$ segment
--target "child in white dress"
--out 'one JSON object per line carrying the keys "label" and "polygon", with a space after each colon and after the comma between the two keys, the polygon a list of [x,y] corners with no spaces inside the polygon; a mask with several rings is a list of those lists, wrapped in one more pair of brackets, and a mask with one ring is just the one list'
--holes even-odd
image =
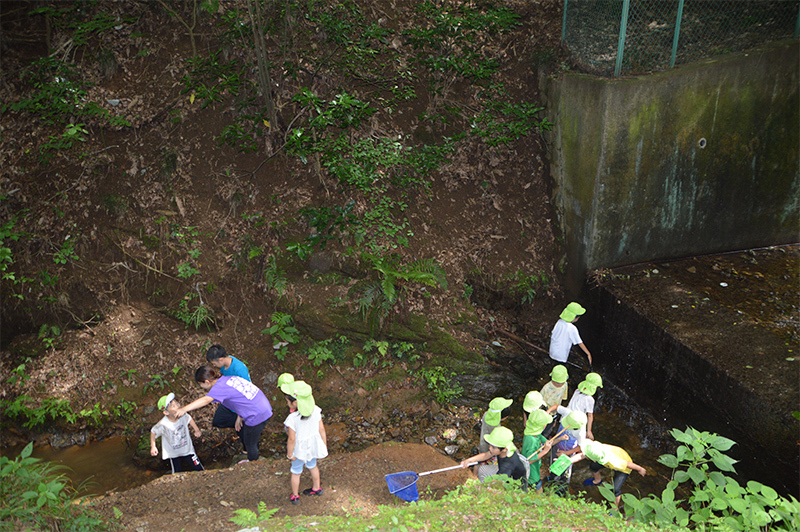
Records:
{"label": "child in white dress", "polygon": [[321,496],[323,492],[317,460],[328,456],[327,438],[320,408],[315,405],[311,387],[302,380],[283,384],[280,388],[284,394],[291,413],[287,417],[284,423],[288,434],[287,449],[287,458],[292,461],[291,470],[291,483],[292,493],[290,497],[291,504],[299,504],[300,500],[299,493],[300,477],[304,466],[310,471],[312,482],[312,487],[303,491],[303,495],[312,495]]}

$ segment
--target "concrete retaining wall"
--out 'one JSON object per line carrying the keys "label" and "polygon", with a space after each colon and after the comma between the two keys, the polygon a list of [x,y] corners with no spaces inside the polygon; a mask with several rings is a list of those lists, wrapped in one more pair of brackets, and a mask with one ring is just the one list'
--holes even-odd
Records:
{"label": "concrete retaining wall", "polygon": [[540,84],[548,118],[556,124],[550,133],[551,171],[555,182],[553,199],[564,234],[567,251],[567,284],[574,293],[580,290],[587,270],[655,260],[797,242],[800,229],[800,88],[798,40],[771,44],[755,52],[722,57],[639,78],[612,80],[571,73],[541,77]]}

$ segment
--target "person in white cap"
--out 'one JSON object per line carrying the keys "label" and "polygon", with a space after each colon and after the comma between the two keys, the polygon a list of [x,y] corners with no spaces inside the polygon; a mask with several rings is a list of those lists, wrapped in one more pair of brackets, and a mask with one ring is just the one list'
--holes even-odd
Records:
{"label": "person in white cap", "polygon": [[549,352],[550,358],[558,362],[563,363],[567,362],[570,351],[573,345],[577,345],[586,353],[590,366],[592,363],[592,358],[591,354],[581,338],[577,328],[574,324],[586,311],[581,305],[575,302],[570,302],[562,312],[557,322],[552,331]]}
{"label": "person in white cap", "polygon": [[202,433],[190,415],[179,418],[175,415],[180,406],[173,393],[161,397],[158,402],[158,408],[163,412],[164,416],[151,430],[151,456],[158,456],[158,450],[156,443],[156,438],[161,437],[162,447],[162,459],[169,459],[173,473],[182,472],[185,460],[190,463],[189,469],[193,471],[203,471],[204,469],[197,456],[189,432],[190,427],[197,439]]}

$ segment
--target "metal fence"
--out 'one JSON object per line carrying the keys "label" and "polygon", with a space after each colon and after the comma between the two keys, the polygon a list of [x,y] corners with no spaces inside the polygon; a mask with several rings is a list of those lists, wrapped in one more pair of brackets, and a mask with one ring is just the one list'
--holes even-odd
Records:
{"label": "metal fence", "polygon": [[669,68],[676,65],[723,54],[747,50],[764,43],[789,38],[797,38],[800,31],[800,0],[564,0],[562,31],[562,39],[581,68],[587,72],[608,76],[645,73]]}

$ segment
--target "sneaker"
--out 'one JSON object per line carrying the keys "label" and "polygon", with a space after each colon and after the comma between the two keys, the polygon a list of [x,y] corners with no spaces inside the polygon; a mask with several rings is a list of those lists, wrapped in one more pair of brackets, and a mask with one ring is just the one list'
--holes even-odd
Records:
{"label": "sneaker", "polygon": [[300,498],[298,495],[292,494],[291,494],[290,498],[290,502],[294,505],[296,505],[300,503]]}
{"label": "sneaker", "polygon": [[594,483],[594,479],[591,477],[584,480],[583,485],[586,486],[598,486],[598,485],[603,483],[601,479],[601,482],[596,484]]}
{"label": "sneaker", "polygon": [[321,488],[317,490],[314,490],[310,488],[309,488],[301,492],[305,495],[310,495],[321,496],[323,493],[323,489]]}

